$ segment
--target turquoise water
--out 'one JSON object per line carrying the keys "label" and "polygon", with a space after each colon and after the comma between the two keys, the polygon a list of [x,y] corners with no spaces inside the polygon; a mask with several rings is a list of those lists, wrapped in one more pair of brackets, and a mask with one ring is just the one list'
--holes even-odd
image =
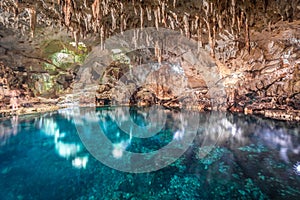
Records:
{"label": "turquoise water", "polygon": [[[29,199],[200,199],[300,199],[300,125],[296,123],[289,123],[247,116],[224,113],[198,113],[194,116],[179,111],[159,110],[154,121],[149,120],[149,109],[133,108],[108,107],[99,109],[95,112],[84,112],[68,109],[57,112],[39,115],[13,117],[9,119],[1,119],[0,124],[0,200]],[[94,153],[87,150],[81,139],[94,133],[99,134],[99,127],[112,144],[112,151],[107,151],[106,145],[98,141],[96,151],[108,155],[108,159],[115,160],[121,167],[127,163],[125,152],[146,153],[158,151],[173,141],[183,141],[187,132],[196,122],[195,134],[185,153],[168,166],[148,173],[131,173],[119,171],[107,166],[93,157]],[[156,134],[146,138],[135,137],[131,131],[128,135],[126,127],[120,128],[122,122],[126,124],[128,119],[145,129],[150,124],[160,123],[162,126]],[[89,122],[98,124],[98,127],[90,127]],[[189,124],[190,119],[195,120],[197,115],[197,120]],[[155,162],[153,167],[158,166]],[[146,165],[151,166],[153,162]]]}

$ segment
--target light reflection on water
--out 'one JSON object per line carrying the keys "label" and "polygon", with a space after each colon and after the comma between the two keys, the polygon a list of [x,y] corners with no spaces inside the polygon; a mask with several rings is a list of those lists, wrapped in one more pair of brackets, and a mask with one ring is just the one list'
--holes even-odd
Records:
{"label": "light reflection on water", "polygon": [[[98,123],[113,144],[111,156],[118,160],[122,158],[124,151],[141,152],[147,152],[159,149],[174,140],[179,141],[183,138],[185,131],[186,118],[178,111],[163,110],[167,117],[165,124],[160,133],[150,138],[137,138],[119,128],[120,123],[127,124],[129,114],[119,107],[110,107],[97,110],[96,114],[85,112],[84,117],[79,110],[67,109],[54,113],[28,117],[14,117],[0,122],[0,199],[45,199],[58,198],[87,199],[91,197],[102,199],[128,199],[133,198],[144,199],[151,198],[204,199],[220,198],[233,199],[239,198],[246,199],[268,199],[279,198],[296,199],[300,194],[300,178],[298,169],[300,149],[300,125],[246,116],[241,116],[223,113],[201,113],[197,135],[190,147],[180,159],[164,169],[154,172],[142,174],[130,174],[117,171],[106,167],[91,156],[78,137],[74,121],[83,125],[88,120]],[[138,126],[146,127],[149,123],[148,109],[132,108],[129,115]],[[150,123],[158,123],[162,120],[158,118]],[[98,130],[91,130],[87,128],[86,132]]]}

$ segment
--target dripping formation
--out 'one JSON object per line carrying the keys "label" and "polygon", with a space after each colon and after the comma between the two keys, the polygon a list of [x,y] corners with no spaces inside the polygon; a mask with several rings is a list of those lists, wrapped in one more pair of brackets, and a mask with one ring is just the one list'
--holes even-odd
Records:
{"label": "dripping formation", "polygon": [[[213,0],[206,0],[185,2],[181,0],[165,0],[143,1],[86,0],[82,2],[78,0],[37,0],[35,4],[29,0],[18,1],[12,0],[7,0],[0,3],[1,12],[7,14],[2,20],[10,23],[3,23],[4,26],[9,27],[18,28],[22,27],[22,33],[25,34],[26,30],[31,32],[32,37],[36,28],[50,24],[54,27],[67,27],[71,32],[75,32],[73,39],[78,40],[78,36],[84,38],[88,35],[98,33],[102,41],[115,33],[122,33],[129,29],[148,27],[164,27],[180,31],[189,38],[195,39],[199,41],[199,46],[205,45],[206,40],[210,47],[211,56],[214,56],[215,52],[216,41],[219,36],[225,29],[229,29],[236,38],[243,38],[245,47],[249,52],[251,38],[250,37],[250,30],[255,25],[252,21],[262,21],[268,27],[280,19],[287,20],[293,20],[294,13],[289,14],[285,8],[281,11],[281,4],[277,5],[269,4],[267,0],[259,0],[255,1],[247,0],[238,1],[234,0],[228,0],[220,2]],[[279,10],[279,14],[275,17],[267,14],[274,10]],[[293,13],[298,12],[293,2],[292,4]],[[12,16],[6,13],[14,13]],[[52,13],[48,16],[44,13]]]}

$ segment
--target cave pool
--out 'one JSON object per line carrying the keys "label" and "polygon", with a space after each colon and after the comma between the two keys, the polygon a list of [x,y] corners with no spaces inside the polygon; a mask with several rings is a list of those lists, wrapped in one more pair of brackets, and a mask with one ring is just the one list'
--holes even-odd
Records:
{"label": "cave pool", "polygon": [[[81,108],[63,109],[56,112],[31,115],[16,116],[0,119],[0,200],[55,199],[148,199],[262,199],[300,199],[300,124],[295,122],[286,122],[267,119],[259,117],[217,112],[188,114],[178,110],[170,110],[159,108],[154,113],[156,118],[149,120],[151,113],[148,108],[128,107],[103,107],[92,110]],[[183,150],[183,154],[172,160],[172,154],[164,154],[157,160],[152,160],[145,166],[141,163],[130,167],[130,152],[137,153],[146,153],[157,152],[168,144],[175,140],[174,153],[178,142],[178,149]],[[129,130],[121,126],[130,122],[141,128],[136,130],[149,130],[145,128],[160,123],[157,133],[145,138],[136,137]],[[97,146],[91,147],[96,153],[90,152],[83,141],[88,138],[96,137],[98,133],[107,138],[111,145],[111,149],[106,147],[102,140],[95,140]],[[186,149],[180,149],[180,141],[185,139],[187,131],[192,129],[194,134]],[[106,159],[114,164],[110,167],[94,158],[99,154],[107,155]],[[139,170],[143,167],[150,172],[142,173],[133,173],[127,170]],[[173,161],[164,167],[158,166],[168,159]],[[129,157],[125,157],[125,151],[129,153]],[[192,128],[188,123],[192,120]]]}

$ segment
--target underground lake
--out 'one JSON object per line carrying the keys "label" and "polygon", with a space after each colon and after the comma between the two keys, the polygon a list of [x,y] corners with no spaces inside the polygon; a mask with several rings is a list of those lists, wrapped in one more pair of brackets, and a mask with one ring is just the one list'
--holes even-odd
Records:
{"label": "underground lake", "polygon": [[[42,114],[14,116],[1,119],[0,136],[0,196],[2,200],[23,199],[297,199],[300,195],[300,127],[299,123],[272,120],[254,116],[221,112],[197,112],[163,109],[165,108],[117,107],[110,106],[98,108],[69,108]],[[143,155],[134,160],[135,154]],[[168,149],[162,152],[164,148]]]}

